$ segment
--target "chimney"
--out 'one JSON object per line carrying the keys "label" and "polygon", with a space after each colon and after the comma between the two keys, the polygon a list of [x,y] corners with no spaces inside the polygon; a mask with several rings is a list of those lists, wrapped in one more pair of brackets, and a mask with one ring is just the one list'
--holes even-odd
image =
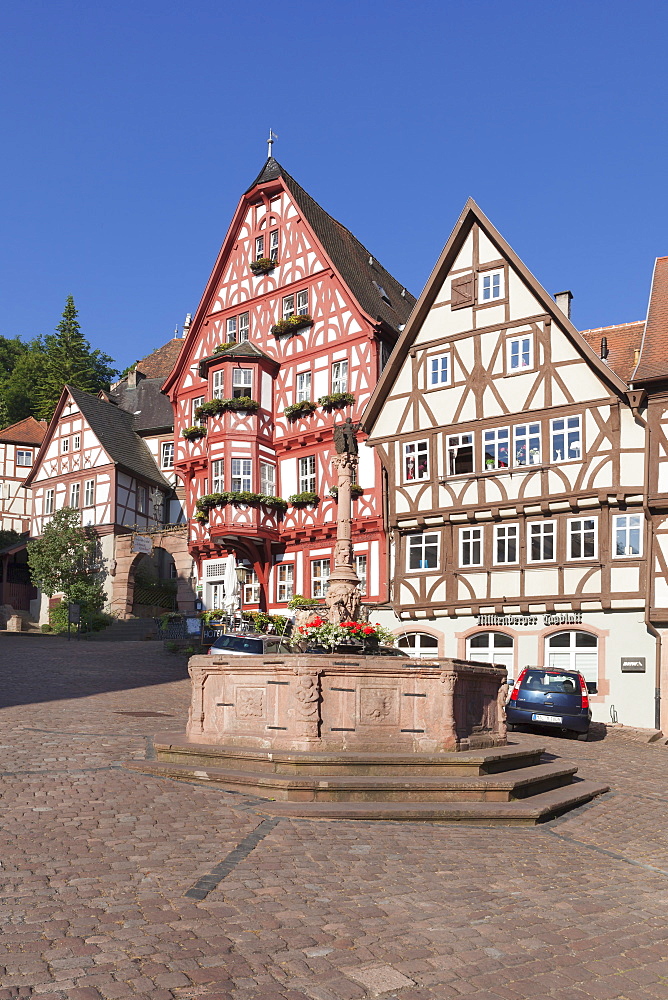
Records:
{"label": "chimney", "polygon": [[554,294],[554,298],[557,305],[566,316],[570,319],[571,313],[571,301],[573,296],[570,290],[569,290]]}
{"label": "chimney", "polygon": [[130,388],[136,388],[138,382],[146,377],[141,371],[138,371],[136,365],[128,372],[127,379],[127,386]]}
{"label": "chimney", "polygon": [[601,339],[600,350],[600,356],[603,360],[607,359],[609,352],[608,348],[607,337],[603,336]]}
{"label": "chimney", "polygon": [[184,321],[182,335],[184,339],[185,339],[189,331],[190,327],[192,323],[192,315],[189,313],[187,313]]}

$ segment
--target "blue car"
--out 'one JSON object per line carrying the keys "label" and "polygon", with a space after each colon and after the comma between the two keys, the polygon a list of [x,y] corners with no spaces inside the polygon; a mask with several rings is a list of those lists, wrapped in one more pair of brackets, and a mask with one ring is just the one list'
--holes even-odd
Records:
{"label": "blue car", "polygon": [[581,740],[587,740],[591,719],[591,712],[586,681],[580,672],[528,667],[523,670],[514,686],[506,707],[506,716],[509,729],[519,724],[556,728],[575,734]]}

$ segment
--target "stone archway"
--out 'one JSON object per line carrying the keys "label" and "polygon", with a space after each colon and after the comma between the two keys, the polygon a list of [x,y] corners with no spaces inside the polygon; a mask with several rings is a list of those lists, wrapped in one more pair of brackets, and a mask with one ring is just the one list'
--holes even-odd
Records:
{"label": "stone archway", "polygon": [[[139,533],[151,537],[154,547],[163,549],[173,557],[176,572],[177,588],[176,599],[178,611],[194,611],[197,598],[193,585],[193,561],[188,549],[187,526],[180,530],[163,532]],[[122,618],[131,617],[134,598],[134,576],[136,568],[144,553],[133,552],[133,542],[135,535],[131,533],[126,535],[117,536],[115,550],[115,566],[113,571],[112,612]]]}

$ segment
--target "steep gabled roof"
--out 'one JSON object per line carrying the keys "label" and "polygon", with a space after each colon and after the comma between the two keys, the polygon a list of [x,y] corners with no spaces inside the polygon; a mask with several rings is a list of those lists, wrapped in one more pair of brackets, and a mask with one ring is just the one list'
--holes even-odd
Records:
{"label": "steep gabled roof", "polygon": [[668,378],[668,257],[661,257],[656,260],[654,270],[648,308],[639,361],[632,375],[633,383],[663,378]]}
{"label": "steep gabled roof", "polygon": [[37,446],[41,445],[44,439],[47,428],[46,421],[39,422],[34,417],[30,416],[0,431],[0,442]]}
{"label": "steep gabled roof", "polygon": [[580,331],[581,335],[596,353],[600,355],[602,338],[606,338],[609,353],[604,362],[622,379],[627,383],[631,381],[631,376],[637,363],[637,354],[640,348],[644,327],[644,321],[639,321]]}
{"label": "steep gabled roof", "polygon": [[150,379],[159,378],[167,378],[175,364],[185,339],[175,337],[143,359],[137,362],[136,369]]}
{"label": "steep gabled roof", "polygon": [[122,410],[134,416],[133,426],[137,432],[145,434],[151,431],[163,431],[173,428],[173,409],[170,401],[161,391],[166,378],[163,376],[158,378],[138,378],[136,386],[129,386],[127,379],[122,379],[108,394],[110,400]]}
{"label": "steep gabled roof", "polygon": [[545,310],[565,332],[578,352],[582,355],[616,393],[625,394],[627,387],[623,380],[600,359],[547,292],[532,274],[473,200],[469,198],[420,296],[407,324],[394,349],[362,417],[361,426],[364,431],[371,434],[385,398],[389,393],[394,382],[449,271],[473,225],[477,223],[498,250],[500,255],[508,260]]}
{"label": "steep gabled roof", "polygon": [[416,300],[373,256],[348,229],[332,217],[308,194],[273,157],[267,160],[262,170],[248,191],[259,185],[281,178],[330,259],[363,310],[371,317],[386,322],[396,333],[407,320]]}

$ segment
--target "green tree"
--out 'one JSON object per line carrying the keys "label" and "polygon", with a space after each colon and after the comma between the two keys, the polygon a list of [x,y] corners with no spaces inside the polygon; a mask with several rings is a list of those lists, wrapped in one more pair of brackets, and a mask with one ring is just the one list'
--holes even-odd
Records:
{"label": "green tree", "polygon": [[2,529],[0,532],[0,550],[14,545],[21,541],[22,537],[19,533],[11,529]]}
{"label": "green tree", "polygon": [[34,396],[37,417],[51,419],[64,385],[68,384],[87,392],[94,392],[109,388],[110,381],[116,370],[112,367],[113,359],[99,350],[92,351],[80,328],[77,311],[72,296],[68,296],[62,318],[54,334],[45,337],[43,346],[44,352],[43,368],[39,382],[35,384]]}
{"label": "green tree", "polygon": [[32,583],[50,597],[63,592],[66,601],[83,604],[88,611],[100,611],[105,602],[103,583],[104,575],[98,554],[97,537],[92,529],[81,525],[80,511],[66,507],[56,512],[44,529],[41,537],[27,544],[28,562]]}
{"label": "green tree", "polygon": [[15,423],[29,416],[35,416],[37,411],[35,396],[35,389],[39,384],[44,370],[45,356],[42,340],[36,339],[23,345],[24,350],[17,354],[13,369],[4,375],[0,369],[0,399],[7,411],[7,425]]}

